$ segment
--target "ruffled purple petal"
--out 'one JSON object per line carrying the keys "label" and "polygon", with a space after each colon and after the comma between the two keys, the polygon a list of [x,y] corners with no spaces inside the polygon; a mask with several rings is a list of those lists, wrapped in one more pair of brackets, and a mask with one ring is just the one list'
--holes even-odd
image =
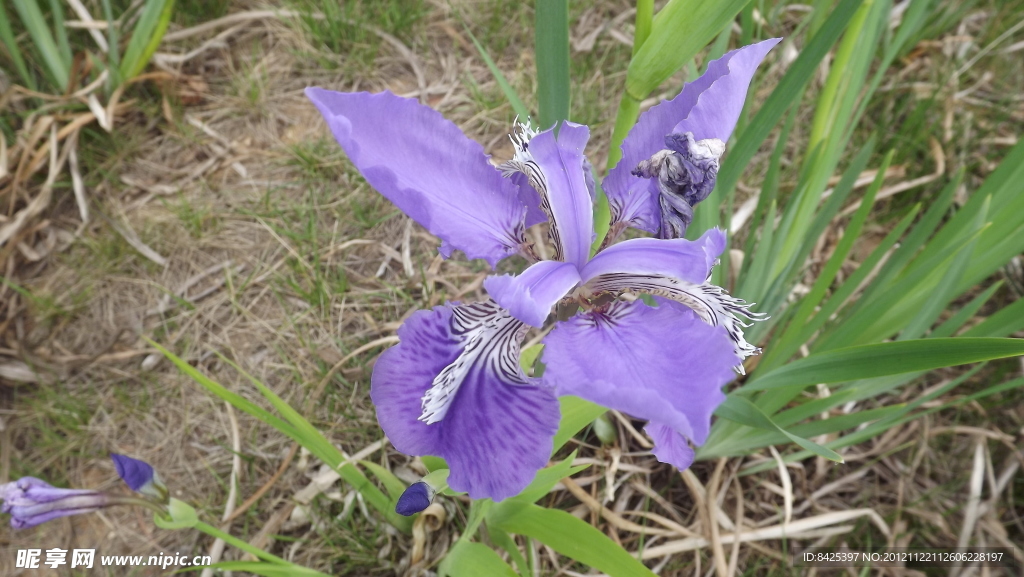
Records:
{"label": "ruffled purple petal", "polygon": [[481,146],[465,136],[457,126],[442,117],[440,113],[413,100],[399,97],[391,93],[341,93],[318,88],[306,88],[306,94],[321,112],[336,139],[368,182],[401,210],[442,240],[441,253],[447,258],[454,249],[462,250],[469,258],[483,258],[493,267],[499,260],[516,253],[523,242],[525,207],[519,199],[519,189],[490,164]]}
{"label": "ruffled purple petal", "polygon": [[709,64],[706,72],[693,82],[686,84],[680,94],[653,107],[641,115],[621,145],[622,158],[609,172],[602,185],[609,201],[613,223],[622,222],[653,233],[659,224],[659,218],[651,219],[650,214],[658,214],[658,207],[650,205],[657,202],[657,190],[650,187],[649,182],[631,174],[638,165],[666,147],[666,137],[673,133],[692,132],[697,140],[715,138],[727,142],[734,128],[746,97],[746,92],[755,69],[770,49],[782,39],[771,39],[732,51]]}
{"label": "ruffled purple petal", "polygon": [[453,490],[468,492],[471,497],[500,500],[518,494],[548,462],[559,420],[558,402],[551,389],[524,375],[518,364],[519,349],[525,326],[491,301],[469,305],[448,305],[414,313],[399,330],[400,343],[382,354],[374,368],[371,383],[371,397],[377,409],[379,423],[397,449],[411,455],[433,455],[445,458],[450,468],[449,485]]}
{"label": "ruffled purple petal", "polygon": [[678,122],[670,132],[679,134],[687,132],[692,132],[696,140],[715,138],[727,143],[733,131],[743,108],[748,88],[756,69],[770,50],[783,39],[773,38],[729,52],[719,59],[710,63],[704,76],[712,76],[716,78],[700,95],[687,115]]}
{"label": "ruffled purple petal", "polygon": [[685,437],[666,425],[650,422],[645,426],[644,430],[654,441],[652,452],[659,461],[670,464],[681,470],[687,469],[694,462],[695,454]]}
{"label": "ruffled purple petal", "polygon": [[506,275],[488,277],[483,283],[492,299],[508,311],[516,318],[534,327],[542,327],[553,306],[581,281],[575,264],[556,261],[541,261],[532,265],[518,276]]}
{"label": "ruffled purple petal", "polygon": [[543,379],[554,387],[559,395],[576,395],[603,406],[663,425],[699,444],[708,436],[712,412],[726,398],[720,388],[735,377],[732,368],[738,361],[727,333],[723,328],[709,326],[687,308],[663,299],[656,299],[660,306],[652,307],[640,301],[631,302],[615,301],[603,312],[592,311],[562,322],[544,339],[546,368]]}
{"label": "ruffled purple petal", "polygon": [[701,283],[705,281],[725,246],[725,232],[716,228],[706,231],[700,239],[693,241],[682,239],[665,240],[646,238],[630,239],[611,246],[596,255],[581,271],[581,278],[586,282],[600,275],[624,275],[666,276],[693,283]]}

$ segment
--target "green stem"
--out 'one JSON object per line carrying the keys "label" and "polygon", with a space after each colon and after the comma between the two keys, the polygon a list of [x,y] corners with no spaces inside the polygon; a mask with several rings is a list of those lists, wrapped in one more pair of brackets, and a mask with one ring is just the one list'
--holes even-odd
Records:
{"label": "green stem", "polygon": [[634,43],[632,51],[632,56],[636,56],[639,50],[650,34],[652,28],[653,14],[653,0],[637,0],[634,39]]}
{"label": "green stem", "polygon": [[253,546],[246,542],[218,529],[215,527],[200,521],[194,525],[194,528],[211,536],[222,540],[226,543],[251,554],[264,561],[281,565],[286,565],[291,566],[293,564],[279,557],[273,555]]}
{"label": "green stem", "polygon": [[111,497],[109,500],[109,504],[114,505],[123,505],[140,506],[151,510],[162,515],[167,515],[167,508],[151,501],[133,497]]}

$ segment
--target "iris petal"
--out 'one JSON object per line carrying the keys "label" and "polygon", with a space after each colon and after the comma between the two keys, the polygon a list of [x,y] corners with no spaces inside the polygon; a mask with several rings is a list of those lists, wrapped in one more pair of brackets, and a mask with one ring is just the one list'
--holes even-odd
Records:
{"label": "iris petal", "polygon": [[[547,463],[559,418],[558,403],[551,389],[524,375],[518,364],[519,348],[525,327],[492,301],[467,305],[448,305],[414,313],[399,330],[400,343],[382,354],[374,367],[370,393],[382,428],[398,450],[411,455],[434,455],[446,459],[451,471],[447,484],[455,491],[467,491],[472,498],[504,499],[520,492]],[[432,400],[439,400],[446,387],[451,398],[441,419],[428,425],[424,420],[424,398],[432,391],[438,392]]]}
{"label": "iris petal", "polygon": [[746,92],[755,69],[770,49],[782,39],[771,39],[732,51],[709,64],[706,72],[696,80],[685,85],[680,94],[651,108],[641,116],[622,143],[622,158],[609,172],[603,183],[603,188],[608,197],[613,223],[625,223],[652,233],[656,232],[661,219],[651,218],[651,214],[658,214],[658,207],[651,204],[657,202],[657,190],[647,181],[631,174],[638,164],[665,148],[665,138],[672,133],[693,132],[696,139],[715,138],[727,142],[734,128],[746,97]]}
{"label": "iris petal", "polygon": [[457,126],[442,117],[440,113],[413,100],[399,97],[391,93],[340,93],[318,88],[307,88],[306,95],[319,109],[338,142],[367,181],[406,214],[442,240],[441,253],[447,258],[454,249],[462,250],[468,258],[483,258],[493,266],[500,260],[517,252],[524,241],[524,218],[527,210],[519,198],[519,189],[490,164],[481,146],[465,136]]}
{"label": "iris petal", "polygon": [[546,368],[543,379],[555,387],[559,395],[575,395],[603,406],[663,425],[699,444],[705,441],[709,431],[711,414],[724,399],[721,387],[734,378],[732,368],[738,361],[725,330],[707,325],[689,309],[665,299],[656,299],[659,306],[651,307],[641,301],[612,303],[605,311],[585,313],[560,324],[544,339]]}
{"label": "iris petal", "polygon": [[[766,315],[749,311],[752,304],[731,296],[724,289],[708,282],[711,269],[725,245],[725,233],[718,229],[710,229],[698,241],[643,239],[628,240],[608,248],[597,255],[581,272],[587,288],[595,292],[620,292],[644,293],[667,298],[687,306],[709,325],[726,327],[735,351],[740,360],[760,351],[744,339],[743,328],[750,326],[748,322],[767,319]],[[736,368],[742,373],[742,364],[737,363]]]}
{"label": "iris petal", "polygon": [[666,276],[701,284],[707,277],[725,246],[725,232],[716,228],[707,231],[700,239],[693,241],[682,239],[667,240],[647,238],[630,239],[611,246],[596,255],[580,272],[584,283],[601,275],[622,273]]}
{"label": "iris petal", "polygon": [[555,261],[541,261],[531,266],[518,276],[505,275],[488,277],[483,283],[489,295],[516,318],[535,327],[542,327],[552,307],[580,282],[580,275],[574,264]]}
{"label": "iris petal", "polygon": [[688,443],[685,437],[668,426],[651,421],[644,429],[654,442],[652,453],[662,462],[670,464],[681,470],[687,469],[694,461],[695,453]]}
{"label": "iris petal", "polygon": [[524,127],[523,134],[513,140],[517,148],[516,157],[502,166],[509,177],[519,172],[529,177],[529,183],[540,196],[541,207],[547,215],[550,223],[549,233],[555,248],[555,259],[572,263],[581,268],[587,260],[593,236],[593,214],[592,179],[588,182],[589,167],[584,156],[583,151],[589,138],[589,130],[586,126],[564,121],[556,138],[553,129],[534,134]]}

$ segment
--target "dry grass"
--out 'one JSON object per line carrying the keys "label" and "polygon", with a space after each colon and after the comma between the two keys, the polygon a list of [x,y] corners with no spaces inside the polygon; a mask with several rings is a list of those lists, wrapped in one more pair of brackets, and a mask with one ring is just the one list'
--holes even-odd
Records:
{"label": "dry grass", "polygon": [[[245,414],[237,417],[155,355],[140,337],[152,337],[233,390],[259,403],[259,397],[217,354],[231,358],[297,407],[349,455],[382,440],[367,393],[371,363],[412,311],[449,300],[482,298],[483,265],[437,257],[435,240],[377,196],[351,169],[300,90],[308,85],[410,94],[438,109],[500,160],[512,156],[507,134],[513,114],[461,30],[458,13],[467,13],[476,33],[499,47],[494,56],[523,95],[533,93],[530,31],[494,22],[491,6],[431,4],[404,39],[407,50],[381,39],[368,63],[324,51],[297,19],[253,18],[164,43],[166,54],[206,48],[184,63],[162,60],[181,76],[159,90],[142,86],[139,105],[118,119],[118,133],[83,132],[89,198],[98,217],[82,228],[73,198],[63,188],[28,242],[68,238],[75,242],[33,262],[22,253],[7,253],[5,278],[29,290],[32,298],[0,285],[0,364],[30,369],[0,382],[3,401],[0,441],[0,481],[32,473],[61,486],[113,488],[118,485],[107,452],[127,453],[153,463],[176,496],[197,505],[209,521],[223,518],[233,468],[238,480],[236,506],[263,489],[267,493],[230,522],[231,532],[302,564],[339,575],[416,574],[436,563],[463,525],[466,515],[455,500],[446,500],[438,524],[421,528],[423,559],[412,565],[415,543],[373,520],[348,486],[333,484],[307,506],[292,501],[320,466],[301,451],[291,459],[291,442]],[[809,461],[744,477],[742,469],[773,455],[699,464],[682,475],[652,459],[629,418],[615,418],[619,444],[603,447],[590,433],[574,446],[592,467],[542,500],[587,519],[668,575],[789,574],[789,551],[800,544],[825,543],[952,546],[958,543],[1024,548],[1023,406],[972,403],[901,427],[847,453],[844,467]],[[95,547],[103,554],[176,552],[205,553],[211,542],[190,532],[159,531],[141,511],[115,509],[3,535],[0,574],[15,575],[13,550],[32,546]],[[580,120],[612,119],[627,53],[628,21],[613,20],[629,3],[608,1],[575,13],[573,40],[585,49],[588,35],[607,24],[574,72]],[[977,173],[990,171],[1007,137],[1021,134],[1020,102],[1005,115],[966,118],[954,107],[947,131],[948,170],[984,161]],[[948,62],[940,50],[904,64],[893,85],[932,75]],[[419,463],[386,447],[368,456],[406,478],[415,478]],[[588,571],[533,543],[545,575],[575,575]],[[603,166],[610,126],[595,126],[592,162]],[[939,375],[902,393],[908,400],[949,375]],[[906,178],[928,175],[934,165],[913,166],[908,155]],[[518,8],[508,21],[532,18],[528,8]],[[230,13],[263,8],[243,2],[231,6]],[[982,120],[965,141],[952,138]],[[763,87],[782,73],[775,65]]]}

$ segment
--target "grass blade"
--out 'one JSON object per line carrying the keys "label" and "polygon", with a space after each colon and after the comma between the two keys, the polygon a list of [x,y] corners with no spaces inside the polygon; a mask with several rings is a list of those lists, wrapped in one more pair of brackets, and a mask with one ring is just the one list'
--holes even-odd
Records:
{"label": "grass blade", "polygon": [[169,24],[173,12],[174,0],[146,0],[120,65],[121,79],[126,80],[135,77],[144,69],[157,49]]}
{"label": "grass blade", "polygon": [[2,41],[9,55],[20,75],[26,87],[36,91],[36,85],[33,77],[29,72],[16,41],[10,19],[3,5],[0,5],[0,41]]}
{"label": "grass blade", "polygon": [[64,60],[61,53],[47,24],[36,0],[15,0],[14,5],[36,48],[42,56],[55,87],[61,93],[68,88],[69,79],[70,59]]}
{"label": "grass blade", "polygon": [[520,122],[529,122],[531,117],[528,109],[497,66],[486,50],[480,43],[467,25],[464,24],[464,30],[468,34],[474,45],[498,84],[500,88],[516,114]]}

